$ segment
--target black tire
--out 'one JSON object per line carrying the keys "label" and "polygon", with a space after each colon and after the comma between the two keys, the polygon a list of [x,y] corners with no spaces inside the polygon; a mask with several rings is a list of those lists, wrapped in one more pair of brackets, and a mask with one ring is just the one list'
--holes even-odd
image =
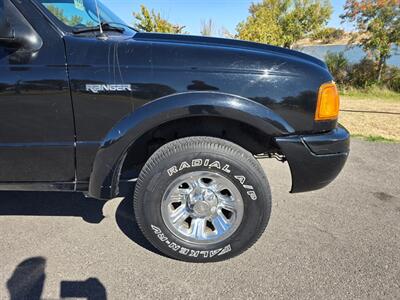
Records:
{"label": "black tire", "polygon": [[[137,182],[134,195],[134,208],[137,222],[144,235],[156,248],[169,257],[180,260],[192,262],[214,262],[229,259],[245,251],[255,243],[264,231],[268,223],[271,211],[271,194],[267,179],[259,163],[250,152],[235,144],[221,139],[209,137],[189,137],[173,141],[163,146],[153,154],[142,169]],[[243,201],[243,216],[237,229],[227,238],[212,244],[198,244],[186,241],[180,238],[168,229],[162,217],[161,204],[164,192],[174,179],[186,173],[205,170],[218,173],[231,181],[238,189]],[[194,165],[189,163],[189,166],[179,171],[179,167],[184,162],[192,162],[193,160],[205,162],[207,160],[220,163],[221,168],[215,167],[211,168],[209,164]],[[229,172],[222,170],[228,164]]]}

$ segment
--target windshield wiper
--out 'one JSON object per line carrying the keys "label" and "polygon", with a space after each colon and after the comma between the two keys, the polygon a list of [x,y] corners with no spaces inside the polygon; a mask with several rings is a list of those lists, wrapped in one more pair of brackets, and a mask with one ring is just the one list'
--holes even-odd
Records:
{"label": "windshield wiper", "polygon": [[120,27],[112,26],[106,22],[102,23],[100,28],[100,25],[91,27],[77,28],[73,30],[73,33],[76,34],[100,31],[101,26],[104,32],[105,31],[113,31],[122,33],[125,32],[125,29]]}
{"label": "windshield wiper", "polygon": [[123,23],[113,22],[107,22],[107,24],[112,25],[123,26],[133,31],[138,32],[139,32],[139,30],[133,27]]}

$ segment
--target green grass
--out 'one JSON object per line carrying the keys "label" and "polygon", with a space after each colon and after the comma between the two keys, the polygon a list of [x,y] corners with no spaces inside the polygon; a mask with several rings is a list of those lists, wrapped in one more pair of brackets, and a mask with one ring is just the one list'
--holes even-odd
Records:
{"label": "green grass", "polygon": [[400,141],[398,140],[385,138],[385,137],[374,135],[367,135],[353,134],[350,136],[357,138],[359,138],[366,141],[372,142],[376,142],[393,143],[400,143]]}
{"label": "green grass", "polygon": [[389,89],[382,87],[375,86],[365,89],[359,89],[350,87],[342,88],[340,90],[340,94],[343,96],[350,98],[359,99],[363,99],[367,100],[372,99],[376,99],[390,101],[399,101],[400,103],[400,93],[394,91],[388,90]]}

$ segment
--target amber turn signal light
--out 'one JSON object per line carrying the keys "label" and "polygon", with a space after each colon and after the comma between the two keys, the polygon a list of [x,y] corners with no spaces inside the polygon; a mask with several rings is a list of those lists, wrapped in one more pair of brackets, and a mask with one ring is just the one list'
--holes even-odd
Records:
{"label": "amber turn signal light", "polygon": [[339,93],[337,87],[335,83],[332,82],[321,85],[319,92],[316,111],[315,118],[316,121],[333,120],[338,118],[340,101]]}

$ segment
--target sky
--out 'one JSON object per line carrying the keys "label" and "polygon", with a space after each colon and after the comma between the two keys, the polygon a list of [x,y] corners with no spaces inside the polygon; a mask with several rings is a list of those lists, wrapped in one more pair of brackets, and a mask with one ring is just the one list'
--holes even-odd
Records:
{"label": "sky", "polygon": [[[241,21],[246,19],[248,15],[248,8],[252,2],[260,2],[255,0],[143,0],[139,1],[133,0],[101,0],[120,17],[129,24],[132,25],[134,21],[133,12],[139,10],[141,4],[146,5],[149,9],[153,9],[161,13],[161,16],[171,22],[186,26],[185,30],[192,34],[199,34],[202,22],[211,18],[215,24],[217,28],[224,27],[231,33],[235,32],[236,25]],[[347,30],[352,29],[349,24],[341,24],[340,15],[343,11],[345,0],[333,0],[331,3],[334,9],[331,20],[327,26],[343,28]]]}

